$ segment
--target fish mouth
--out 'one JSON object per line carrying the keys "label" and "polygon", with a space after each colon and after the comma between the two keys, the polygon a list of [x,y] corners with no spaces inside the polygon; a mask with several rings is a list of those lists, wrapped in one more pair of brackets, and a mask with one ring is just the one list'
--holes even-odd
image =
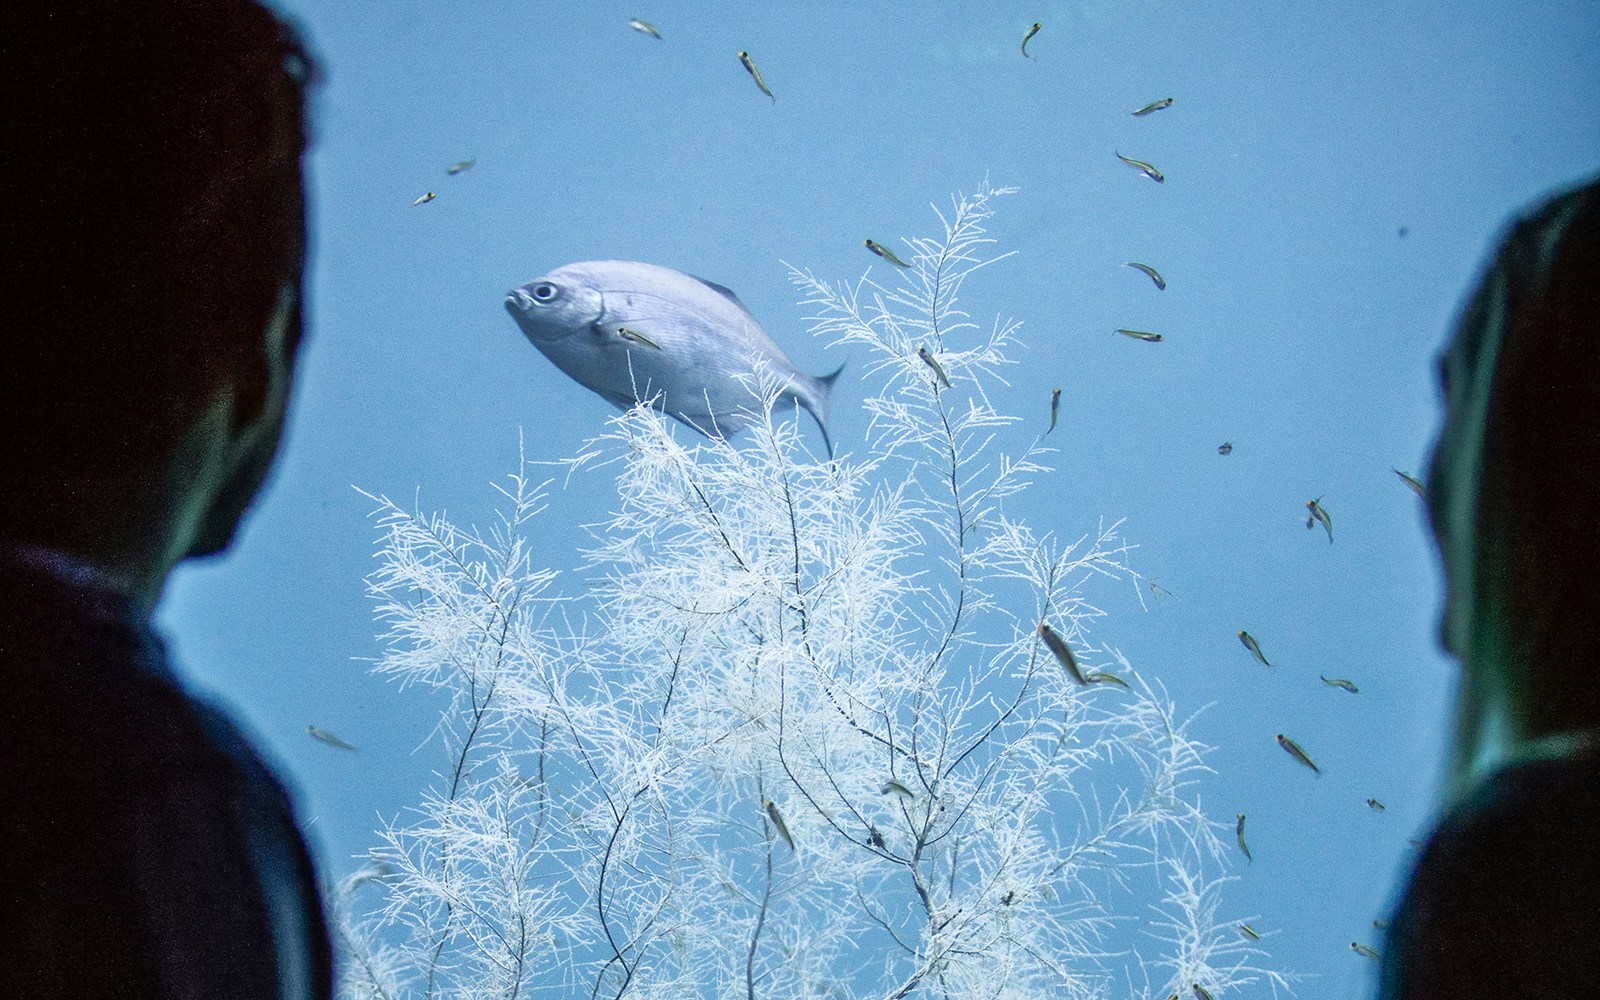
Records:
{"label": "fish mouth", "polygon": [[531,306],[533,302],[531,296],[520,288],[516,288],[507,293],[504,302],[507,311],[515,315],[525,313]]}

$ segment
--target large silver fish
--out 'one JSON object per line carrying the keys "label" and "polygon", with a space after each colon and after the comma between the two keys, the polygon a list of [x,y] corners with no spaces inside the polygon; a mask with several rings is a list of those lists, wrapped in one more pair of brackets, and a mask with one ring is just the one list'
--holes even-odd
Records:
{"label": "large silver fish", "polygon": [[832,386],[839,372],[818,378],[799,371],[729,288],[666,267],[635,261],[585,261],[562,266],[509,292],[504,304],[527,338],[563,372],[623,410],[650,398],[664,411],[706,435],[730,435],[752,424],[760,406],[741,377],[763,365],[783,386],[779,402],[795,401],[815,417],[832,454],[826,419]]}

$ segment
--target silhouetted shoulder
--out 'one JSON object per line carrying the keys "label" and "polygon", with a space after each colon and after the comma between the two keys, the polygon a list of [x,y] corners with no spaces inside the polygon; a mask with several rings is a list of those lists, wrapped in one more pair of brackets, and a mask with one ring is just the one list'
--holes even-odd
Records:
{"label": "silhouetted shoulder", "polygon": [[1501,999],[1582,996],[1592,987],[1593,950],[1600,934],[1600,853],[1595,850],[1594,816],[1600,815],[1600,734],[1591,732],[1573,752],[1518,761],[1491,774],[1448,813],[1428,842],[1394,918],[1387,945],[1383,997],[1416,1000],[1480,996]]}
{"label": "silhouetted shoulder", "polygon": [[0,812],[0,856],[27,862],[0,866],[0,963],[18,997],[149,996],[327,997],[331,984],[313,869],[282,787],[223,712],[189,698],[166,665],[162,645],[115,594],[0,558],[0,682],[7,691],[0,714],[0,755],[8,764],[6,809]]}

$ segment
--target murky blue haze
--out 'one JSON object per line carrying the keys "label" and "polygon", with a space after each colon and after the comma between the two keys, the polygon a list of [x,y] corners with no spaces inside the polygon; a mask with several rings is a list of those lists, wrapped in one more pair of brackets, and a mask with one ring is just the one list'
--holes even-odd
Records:
{"label": "murky blue haze", "polygon": [[[1235,867],[1226,910],[1258,916],[1277,968],[1307,974],[1302,997],[1370,996],[1374,966],[1347,946],[1369,940],[1435,802],[1454,671],[1435,643],[1440,579],[1418,500],[1389,469],[1420,473],[1438,417],[1432,360],[1496,233],[1513,210],[1600,167],[1600,3],[1071,3],[411,3],[285,3],[305,27],[327,70],[316,118],[311,329],[295,413],[277,476],[230,557],[180,573],[161,614],[187,674],[231,703],[291,777],[327,874],[353,870],[379,822],[411,804],[439,756],[424,744],[439,706],[368,675],[360,659],[379,652],[362,579],[373,568],[370,505],[351,485],[486,523],[494,496],[488,484],[514,469],[520,427],[532,459],[570,456],[614,411],[538,355],[501,308],[505,291],[567,261],[616,257],[661,262],[731,286],[803,370],[827,372],[845,360],[831,423],[844,453],[862,441],[860,359],[811,339],[780,259],[834,280],[890,270],[861,245],[936,232],[931,208],[989,178],[1021,192],[1000,202],[990,233],[1017,255],[973,279],[964,302],[976,318],[1016,317],[1026,346],[996,401],[1032,421],[1011,433],[1016,451],[1044,427],[1051,387],[1064,389],[1053,471],[1011,513],[1071,538],[1117,516],[1137,548],[1132,565],[1176,596],[1141,609],[1131,590],[1116,590],[1096,635],[1164,685],[1215,751],[1203,801],[1221,820],[1248,813],[1255,863]],[[599,476],[555,497],[535,534],[550,565],[573,566],[575,533],[612,503]],[[1325,771],[1316,779],[1272,743],[1278,731],[1298,738]],[[1304,527],[1304,501],[1319,496],[1334,520],[1334,543]],[[1113,158],[1114,150],[1158,164],[1167,181],[1158,186]],[[352,755],[308,739],[306,724],[329,728],[360,748]],[[1277,669],[1257,666],[1234,636],[1245,628],[1259,639]],[[749,50],[777,99],[760,94],[734,54]],[[1160,292],[1125,260],[1154,264],[1170,284]],[[1163,332],[1160,345],[1114,336],[1122,326]],[[1169,95],[1174,107],[1139,119],[1128,111]],[[1355,680],[1359,696],[1323,686],[1317,674]],[[628,29],[630,16],[656,23],[662,42]],[[1023,59],[1018,42],[1034,20],[1044,24]],[[454,177],[444,167],[472,156],[477,165]]]}

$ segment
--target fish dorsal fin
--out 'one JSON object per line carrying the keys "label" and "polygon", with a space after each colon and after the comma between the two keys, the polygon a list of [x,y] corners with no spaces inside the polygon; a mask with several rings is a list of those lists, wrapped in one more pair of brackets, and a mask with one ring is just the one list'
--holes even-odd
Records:
{"label": "fish dorsal fin", "polygon": [[688,276],[728,299],[748,315],[751,311],[744,305],[735,292],[725,286],[694,275]]}

